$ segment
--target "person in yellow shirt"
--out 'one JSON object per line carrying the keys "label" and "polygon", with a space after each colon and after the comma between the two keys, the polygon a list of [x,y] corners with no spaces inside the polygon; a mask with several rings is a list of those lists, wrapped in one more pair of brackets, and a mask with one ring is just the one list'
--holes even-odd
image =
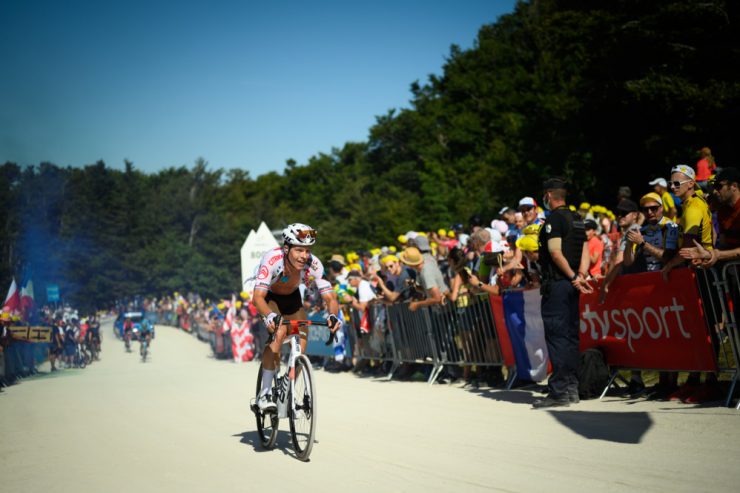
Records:
{"label": "person in yellow shirt", "polygon": [[664,178],[657,178],[654,180],[649,182],[649,185],[653,186],[655,192],[661,197],[663,210],[663,216],[673,221],[676,221],[677,210],[674,199],[668,191],[668,184]]}
{"label": "person in yellow shirt", "polygon": [[[697,194],[694,169],[689,166],[681,164],[674,167],[671,171],[671,180],[670,185],[675,195],[682,200],[683,212],[678,221],[681,232],[679,240],[679,246],[692,246],[694,240],[707,250],[713,250],[713,234],[710,209],[703,196]],[[681,255],[676,255],[666,263],[662,270],[663,277],[667,282],[670,270],[685,262]]]}

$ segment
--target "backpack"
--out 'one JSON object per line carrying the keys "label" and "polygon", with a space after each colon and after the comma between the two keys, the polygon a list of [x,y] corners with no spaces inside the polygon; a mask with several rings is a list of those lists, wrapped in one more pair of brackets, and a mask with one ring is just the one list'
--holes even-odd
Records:
{"label": "backpack", "polygon": [[603,352],[598,348],[589,348],[580,354],[579,367],[577,373],[579,384],[579,397],[582,399],[592,399],[600,396],[604,389],[608,385],[610,378],[610,370],[606,363]]}

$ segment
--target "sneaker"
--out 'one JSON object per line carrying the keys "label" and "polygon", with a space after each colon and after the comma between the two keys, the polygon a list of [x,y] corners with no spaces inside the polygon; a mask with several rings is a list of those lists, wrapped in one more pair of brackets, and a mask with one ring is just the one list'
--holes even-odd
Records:
{"label": "sneaker", "polygon": [[646,391],[644,383],[639,381],[634,380],[630,380],[627,389],[627,394],[632,398],[636,398],[642,396]]}
{"label": "sneaker", "polygon": [[569,398],[554,398],[550,396],[534,401],[532,407],[535,409],[539,409],[555,407],[567,407],[571,404]]}
{"label": "sneaker", "polygon": [[276,412],[276,404],[272,400],[270,394],[265,394],[260,396],[257,402],[258,408],[263,412]]}
{"label": "sneaker", "polygon": [[572,404],[577,404],[580,402],[580,398],[577,392],[569,392],[568,397],[569,403]]}
{"label": "sneaker", "polygon": [[709,385],[705,384],[693,388],[691,392],[685,393],[681,400],[683,403],[694,404],[721,400],[724,396],[724,394],[720,388],[715,385]]}

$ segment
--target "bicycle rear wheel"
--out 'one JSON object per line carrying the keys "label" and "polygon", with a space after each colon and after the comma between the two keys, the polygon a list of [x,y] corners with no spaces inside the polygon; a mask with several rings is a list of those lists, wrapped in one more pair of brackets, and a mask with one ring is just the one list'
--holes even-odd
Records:
{"label": "bicycle rear wheel", "polygon": [[[269,449],[274,447],[278,433],[279,420],[276,412],[270,413],[264,413],[257,408],[257,402],[262,386],[262,379],[263,369],[262,364],[260,364],[257,381],[255,396],[255,402],[252,408],[256,418],[258,432],[262,446]],[[275,379],[273,379],[273,388],[275,388]]]}
{"label": "bicycle rear wheel", "polygon": [[291,434],[295,452],[300,460],[307,461],[310,455],[315,436],[316,410],[316,391],[312,375],[311,363],[305,355],[300,355],[295,361],[296,376],[292,393],[288,402],[295,402],[295,411],[289,408],[289,417]]}

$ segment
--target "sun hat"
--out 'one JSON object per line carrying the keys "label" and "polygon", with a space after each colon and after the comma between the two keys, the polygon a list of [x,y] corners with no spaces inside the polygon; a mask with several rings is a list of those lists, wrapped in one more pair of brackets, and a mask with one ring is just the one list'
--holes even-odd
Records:
{"label": "sun hat", "polygon": [[680,164],[675,166],[671,170],[671,174],[678,172],[686,175],[689,179],[694,180],[696,176],[695,172],[693,168],[685,164]]}
{"label": "sun hat", "polygon": [[418,248],[414,247],[410,247],[405,250],[398,255],[402,263],[411,266],[417,266],[423,263],[423,257],[421,253]]}

